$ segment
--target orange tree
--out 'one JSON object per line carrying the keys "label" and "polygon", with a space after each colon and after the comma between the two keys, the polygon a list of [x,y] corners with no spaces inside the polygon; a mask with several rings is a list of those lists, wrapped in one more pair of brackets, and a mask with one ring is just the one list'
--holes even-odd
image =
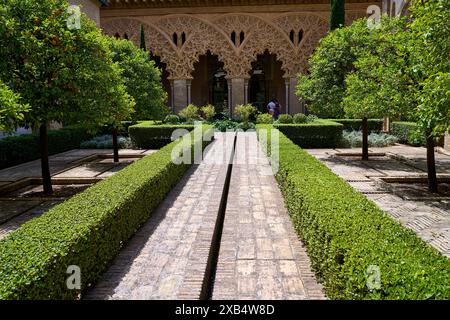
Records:
{"label": "orange tree", "polygon": [[10,88],[0,81],[0,131],[11,131],[15,128],[16,122],[24,119],[24,113],[28,110],[28,106],[20,103],[20,96],[11,91]]}
{"label": "orange tree", "polygon": [[132,112],[134,105],[133,99],[127,94],[119,68],[112,60],[112,54],[108,46],[108,41],[94,23],[83,14],[79,15],[69,10],[68,3],[64,0],[0,0],[0,79],[20,94],[24,102],[31,107],[24,120],[34,127],[39,127],[43,184],[45,193],[52,193],[52,188],[48,157],[48,139],[47,130],[49,122],[74,123],[78,122],[91,127],[121,120]]}

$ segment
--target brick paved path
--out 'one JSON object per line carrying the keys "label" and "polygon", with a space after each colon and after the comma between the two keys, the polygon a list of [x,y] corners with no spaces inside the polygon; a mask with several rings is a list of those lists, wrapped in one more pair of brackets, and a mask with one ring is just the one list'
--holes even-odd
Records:
{"label": "brick paved path", "polygon": [[[166,199],[156,212],[123,249],[103,278],[84,298],[91,299],[199,299],[201,295],[215,228],[219,216],[219,208],[225,184],[228,166],[226,161],[219,164],[209,161],[219,159],[230,159],[235,134],[218,134],[203,164],[192,168]],[[324,295],[311,270],[306,252],[294,231],[273,174],[268,174],[270,166],[265,155],[254,153],[258,148],[256,133],[238,135],[235,161],[240,160],[250,150],[248,165],[234,164],[218,266],[213,293],[213,299],[323,299]],[[246,135],[251,140],[248,149],[242,144]]]}
{"label": "brick paved path", "polygon": [[123,249],[103,278],[103,280],[90,291],[85,298],[90,299],[132,299],[139,300],[162,299],[199,299],[202,287],[214,231],[227,172],[228,163],[224,161],[213,161],[220,159],[230,159],[234,141],[234,134],[216,134],[216,139],[206,157],[205,161],[192,167],[179,184],[175,187],[162,204],[147,222]]}
{"label": "brick paved path", "polygon": [[259,146],[255,133],[238,133],[236,153],[231,180],[218,263],[212,299],[321,299],[325,297],[310,268],[310,261],[302,244],[295,232],[284,204],[282,195],[273,175],[267,158]]}
{"label": "brick paved path", "polygon": [[[328,149],[312,149],[307,151],[325,164],[336,174],[344,179],[357,190],[373,201],[382,209],[405,226],[413,231],[426,242],[438,250],[445,256],[450,258],[450,198],[446,197],[437,198],[426,191],[426,183],[419,190],[415,190],[413,185],[403,184],[394,184],[390,187],[384,183],[380,183],[380,178],[426,176],[426,149],[401,145],[384,148],[370,148],[375,152],[385,152],[387,157],[372,157],[370,161],[362,161],[358,158],[340,157],[334,156],[339,152],[348,152],[348,150]],[[436,154],[437,169],[438,173],[445,174],[450,173],[450,157],[442,154]]]}

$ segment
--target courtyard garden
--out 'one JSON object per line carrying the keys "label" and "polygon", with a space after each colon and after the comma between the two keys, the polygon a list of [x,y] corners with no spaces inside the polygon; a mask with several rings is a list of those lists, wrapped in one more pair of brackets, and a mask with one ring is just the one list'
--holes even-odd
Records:
{"label": "courtyard garden", "polygon": [[[346,27],[334,10],[330,30],[309,59],[309,73],[299,74],[296,94],[307,112],[274,116],[250,103],[224,106],[188,104],[179,110],[168,107],[169,94],[163,90],[163,73],[141,39],[141,49],[128,40],[108,36],[83,13],[80,28],[70,27],[72,15],[65,0],[0,0],[0,129],[6,134],[0,141],[0,300],[165,300],[302,300],[306,299],[367,300],[450,300],[450,151],[443,146],[450,127],[450,59],[449,0],[415,2],[410,6],[411,18],[382,16],[375,28],[366,17]],[[23,126],[33,133],[18,135],[16,130]]]}

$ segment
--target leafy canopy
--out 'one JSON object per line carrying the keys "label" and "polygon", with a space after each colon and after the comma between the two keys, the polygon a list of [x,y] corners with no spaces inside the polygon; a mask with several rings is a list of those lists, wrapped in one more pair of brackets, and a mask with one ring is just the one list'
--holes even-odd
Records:
{"label": "leafy canopy", "polygon": [[28,105],[22,105],[20,102],[20,96],[16,94],[11,90],[2,82],[0,80],[0,131],[13,131],[15,128],[15,123],[20,120],[23,120],[25,111],[26,113],[29,109]]}
{"label": "leafy canopy", "polygon": [[162,87],[161,76],[161,72],[150,59],[149,53],[141,49],[138,49],[131,41],[116,39],[110,36],[109,41],[110,49],[114,52],[113,61],[118,63],[121,70],[121,74],[124,79],[127,93],[134,98],[136,105],[133,120],[147,120],[151,119],[158,120],[162,120],[168,114],[168,110],[166,106],[167,94]]}
{"label": "leafy canopy", "polygon": [[0,79],[20,94],[24,103],[30,104],[30,111],[26,117],[27,122],[37,125],[47,123],[51,121],[72,122],[82,121],[84,125],[94,125],[119,121],[126,118],[133,111],[134,101],[127,93],[118,66],[112,62],[112,55],[109,49],[107,40],[96,25],[82,13],[81,20],[81,29],[69,28],[67,21],[72,15],[67,9],[69,4],[63,0],[0,0],[0,37],[2,45],[0,47]]}
{"label": "leafy canopy", "polygon": [[370,36],[370,31],[367,27],[366,19],[361,19],[354,22],[351,26],[334,30],[321,40],[317,49],[309,60],[310,68],[310,74],[299,76],[297,89],[296,93],[299,98],[308,101],[308,109],[312,112],[321,117],[328,118],[342,118],[344,114],[342,103],[346,87],[345,80],[346,75],[356,69],[354,65],[356,58],[352,48],[365,46]]}

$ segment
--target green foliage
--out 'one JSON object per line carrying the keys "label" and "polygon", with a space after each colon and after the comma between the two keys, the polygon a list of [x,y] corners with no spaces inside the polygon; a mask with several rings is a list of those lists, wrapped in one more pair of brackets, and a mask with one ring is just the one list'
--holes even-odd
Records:
{"label": "green foliage", "polygon": [[305,114],[301,113],[300,113],[293,115],[293,123],[298,124],[302,124],[307,123],[308,118]]}
{"label": "green foliage", "polygon": [[[390,135],[383,133],[377,133],[373,132],[368,135],[368,139],[369,147],[385,147],[393,145],[399,141],[399,140],[396,136]],[[361,131],[344,131],[341,144],[341,147],[350,148],[357,148],[362,147],[362,141],[363,139]]]}
{"label": "green foliage", "polygon": [[251,122],[242,122],[237,124],[236,129],[244,131],[253,130],[257,129],[256,128],[255,124]]}
{"label": "green foliage", "polygon": [[287,114],[281,114],[277,120],[276,123],[283,124],[292,124],[293,122],[293,117],[291,115]]}
{"label": "green foliage", "polygon": [[[72,265],[80,266],[82,273],[82,292],[101,278],[125,243],[152,214],[168,193],[182,177],[190,165],[186,164],[177,165],[172,162],[172,151],[180,142],[174,142],[157,152],[138,161],[111,177],[93,186],[82,193],[51,209],[41,216],[25,224],[0,242],[0,300],[29,299],[78,299],[80,290],[69,290],[66,285],[68,267]],[[194,144],[206,146],[209,142],[195,141],[193,139],[188,149],[193,150]]]}
{"label": "green foliage", "polygon": [[239,123],[231,119],[225,119],[223,120],[219,120],[214,122],[214,126],[217,130],[221,132],[232,131],[236,130],[239,126]]}
{"label": "green foliage", "polygon": [[426,137],[424,133],[419,132],[419,127],[416,123],[410,122],[391,122],[391,133],[398,138],[400,143],[404,143],[409,144],[415,146],[426,146]]}
{"label": "green foliage", "polygon": [[239,120],[243,122],[249,122],[251,116],[253,116],[257,111],[256,107],[255,107],[250,104],[245,104],[247,105],[240,105],[236,106],[235,111],[235,112],[238,116]]}
{"label": "green foliage", "polygon": [[118,66],[112,62],[112,55],[109,49],[107,40],[93,21],[82,15],[80,29],[69,29],[66,23],[71,14],[67,11],[68,3],[64,0],[1,0],[0,5],[0,37],[2,45],[0,47],[0,78],[21,95],[23,103],[30,104],[30,110],[26,115],[27,122],[36,126],[53,121],[72,123],[80,121],[85,125],[105,124],[124,119],[132,112],[134,105],[133,99],[127,94]]}
{"label": "green foliage", "polygon": [[179,116],[183,119],[188,123],[192,123],[197,120],[200,120],[199,109],[198,107],[192,104],[190,104],[179,112]]}
{"label": "green foliage", "polygon": [[272,115],[265,113],[263,114],[259,114],[256,119],[256,123],[259,124],[269,124],[273,123],[273,119]]}
{"label": "green foliage", "polygon": [[194,129],[194,125],[157,125],[153,122],[149,121],[150,122],[142,122],[136,125],[129,127],[129,134],[132,142],[134,146],[140,149],[158,149],[163,147],[172,142],[172,135],[175,130],[179,129],[183,129],[188,131],[188,132]]}
{"label": "green foliage", "polygon": [[415,97],[418,102],[418,107],[415,111],[415,118],[419,127],[422,132],[438,137],[450,128],[450,61],[449,57],[450,47],[450,30],[449,26],[450,16],[450,0],[434,0],[432,1],[413,1],[410,9],[412,16],[410,27],[411,35],[410,40],[408,44],[409,54],[411,58],[411,70],[415,83]]}
{"label": "green foliage", "polygon": [[[335,174],[317,159],[301,149],[282,134],[280,134],[280,169],[276,177],[282,190],[286,204],[298,234],[307,248],[315,274],[323,284],[329,299],[450,299],[450,264],[449,260],[423,241],[411,230],[407,229],[389,216],[368,199]],[[371,265],[380,267],[381,276],[381,289],[369,290],[367,286],[367,270]]]}
{"label": "green foliage", "polygon": [[367,27],[366,19],[361,19],[354,22],[351,26],[337,29],[331,32],[321,40],[319,45],[309,61],[310,69],[310,75],[299,75],[298,84],[296,93],[299,98],[308,102],[308,110],[323,118],[342,118],[344,114],[342,102],[345,91],[345,78],[347,74],[354,70],[354,63],[356,59],[353,48],[367,45],[369,37],[370,31]]}
{"label": "green foliage", "polygon": [[22,105],[20,102],[20,96],[16,94],[6,86],[0,79],[0,131],[5,131],[9,132],[14,131],[17,122],[24,119],[24,115],[29,109],[29,105]]}
{"label": "green foliage", "polygon": [[180,124],[181,122],[181,120],[179,116],[175,115],[167,115],[164,120],[163,122],[166,124]]}
{"label": "green foliage", "polygon": [[330,26],[330,30],[333,30],[344,26],[345,24],[345,0],[331,0],[331,7]]}
{"label": "green foliage", "polygon": [[201,108],[202,117],[207,121],[212,121],[216,115],[215,107],[211,105],[206,105]]}
{"label": "green foliage", "polygon": [[[329,119],[329,120],[342,124],[344,127],[344,131],[362,131],[362,120],[360,119]],[[383,119],[368,119],[368,126],[369,132],[381,132],[383,129],[383,123],[384,123]]]}
{"label": "green foliage", "polygon": [[[39,139],[39,134],[26,134],[24,135],[8,137],[0,140],[0,169],[13,166],[40,158]],[[89,139],[93,136],[87,129],[80,126],[71,126],[56,130],[49,130],[48,134],[49,140],[49,154],[51,155],[79,148],[82,141]]]}
{"label": "green foliage", "polygon": [[[83,141],[80,146],[81,149],[112,149],[113,147],[113,142],[112,135],[100,135],[86,141]],[[131,138],[120,136],[118,138],[118,144],[120,149],[130,149],[132,148],[132,144],[130,139]]]}
{"label": "green foliage", "polygon": [[295,143],[304,148],[334,148],[338,146],[342,138],[343,126],[340,124],[327,120],[319,120],[315,122],[303,124],[275,124],[274,127],[290,138]]}
{"label": "green foliage", "polygon": [[412,109],[410,105],[415,105],[414,96],[410,91],[411,79],[407,71],[408,63],[405,45],[408,35],[402,31],[406,28],[407,18],[391,18],[383,16],[380,28],[371,28],[366,45],[353,47],[352,52],[356,58],[354,65],[356,69],[347,75],[345,81],[346,88],[343,103],[346,116],[351,118],[376,117],[388,116],[392,117],[407,116]]}
{"label": "green foliage", "polygon": [[131,41],[116,39],[110,36],[109,41],[109,46],[113,53],[113,61],[117,63],[121,70],[121,75],[125,82],[126,89],[129,95],[133,97],[136,103],[135,112],[132,116],[133,120],[149,120],[153,119],[160,120],[168,113],[168,109],[166,105],[167,98],[167,94],[162,87],[161,76],[161,72],[150,59],[149,53],[136,47]]}

